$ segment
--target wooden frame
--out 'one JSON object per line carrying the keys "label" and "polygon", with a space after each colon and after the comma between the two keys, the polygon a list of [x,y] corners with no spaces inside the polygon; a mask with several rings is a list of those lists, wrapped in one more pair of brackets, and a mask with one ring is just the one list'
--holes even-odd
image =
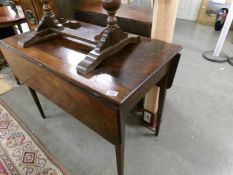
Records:
{"label": "wooden frame", "polygon": [[[208,7],[208,3],[212,0],[202,0],[202,5],[201,5],[197,21],[198,23],[207,25],[214,26],[215,22],[215,20],[216,18],[212,16],[208,16],[206,13]],[[226,3],[230,3],[233,1],[231,0],[226,0]],[[233,28],[233,24],[231,28],[232,30]]]}

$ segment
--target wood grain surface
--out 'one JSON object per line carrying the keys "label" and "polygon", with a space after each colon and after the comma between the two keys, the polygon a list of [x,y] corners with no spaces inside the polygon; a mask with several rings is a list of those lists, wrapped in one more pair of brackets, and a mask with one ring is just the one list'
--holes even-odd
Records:
{"label": "wood grain surface", "polygon": [[25,18],[24,14],[21,7],[19,6],[17,6],[17,7],[19,14],[17,14],[12,10],[10,6],[2,6],[4,7],[0,7],[0,27],[7,27],[18,24],[19,23],[24,22]]}
{"label": "wood grain surface", "polygon": [[[81,47],[74,44],[73,41],[66,39],[68,38],[55,39],[45,43],[39,44],[37,46],[25,49],[19,47],[17,44],[18,39],[24,35],[9,38],[4,40],[4,44],[12,49],[12,51],[19,53],[28,58],[40,64],[79,87],[84,88],[100,97],[111,101],[116,104],[120,104],[124,103],[128,96],[140,89],[145,79],[156,73],[160,67],[170,61],[181,49],[181,47],[176,45],[170,44],[155,40],[144,39],[137,45],[131,45],[106,60],[94,71],[84,76],[80,75],[76,72],[76,66],[86,56],[86,51],[79,50]],[[120,92],[117,97],[113,97],[106,95],[109,90]],[[94,37],[99,32],[95,29],[92,33],[87,34]]]}

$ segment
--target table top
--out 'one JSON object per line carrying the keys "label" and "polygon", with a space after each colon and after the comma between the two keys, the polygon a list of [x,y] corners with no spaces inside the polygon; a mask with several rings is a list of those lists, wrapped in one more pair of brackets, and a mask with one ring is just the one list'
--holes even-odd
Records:
{"label": "table top", "polygon": [[18,14],[17,14],[12,10],[10,6],[2,6],[4,7],[0,7],[0,25],[4,23],[9,23],[18,21],[22,20],[26,19],[25,18],[22,8],[19,6],[17,6],[18,12]]}
{"label": "table top", "polygon": [[[141,88],[142,84],[159,71],[161,67],[170,61],[176,54],[180,52],[181,47],[173,44],[169,44],[164,42],[142,38],[141,42],[137,45],[129,45],[125,48],[102,62],[94,71],[86,75],[77,74],[76,67],[79,62],[84,59],[88,51],[79,48],[83,48],[74,44],[74,39],[64,38],[60,38],[52,39],[48,42],[42,43],[30,48],[20,48],[17,43],[17,42],[20,37],[24,37],[25,34],[21,34],[4,40],[1,46],[6,47],[12,51],[41,66],[47,69],[80,89],[118,105],[122,104],[127,98]],[[102,31],[103,28],[88,24],[82,23],[82,27],[76,31],[81,33],[79,35],[87,35],[87,33],[82,33],[88,29],[88,34],[89,38],[93,38]],[[112,91],[118,92],[117,96],[109,96],[107,92]],[[91,25],[94,29],[91,33],[90,29]]]}

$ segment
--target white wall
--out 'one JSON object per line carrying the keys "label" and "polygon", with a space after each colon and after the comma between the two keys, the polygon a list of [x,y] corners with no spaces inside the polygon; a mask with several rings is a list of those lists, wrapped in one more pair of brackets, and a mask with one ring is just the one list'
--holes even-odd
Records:
{"label": "white wall", "polygon": [[191,8],[190,11],[189,18],[187,19],[192,20],[196,21],[198,16],[199,11],[202,3],[202,0],[192,0]]}
{"label": "white wall", "polygon": [[199,10],[201,6],[202,0],[180,0],[179,8],[178,9],[177,18],[182,19],[191,20],[196,21],[196,20],[198,16]]}

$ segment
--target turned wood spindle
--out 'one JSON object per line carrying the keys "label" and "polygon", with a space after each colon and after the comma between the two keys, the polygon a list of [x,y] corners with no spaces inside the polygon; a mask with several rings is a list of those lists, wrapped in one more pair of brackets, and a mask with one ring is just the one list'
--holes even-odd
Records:
{"label": "turned wood spindle", "polygon": [[117,26],[117,19],[115,15],[117,10],[120,8],[121,4],[121,0],[102,0],[102,4],[103,8],[107,11],[108,14],[107,25],[108,28],[113,28]]}
{"label": "turned wood spindle", "polygon": [[52,15],[53,14],[51,6],[49,4],[49,0],[41,0],[43,4],[43,7],[44,15]]}
{"label": "turned wood spindle", "polygon": [[107,22],[107,26],[104,31],[95,37],[95,41],[99,41],[96,48],[95,47],[96,52],[100,52],[109,47],[118,43],[122,40],[128,37],[128,34],[121,30],[117,23],[117,19],[115,15],[118,9],[120,8],[121,4],[121,0],[102,0],[102,7],[106,10],[108,15]]}
{"label": "turned wood spindle", "polygon": [[[107,21],[107,27],[100,34],[95,37],[95,39],[97,42],[95,49],[90,52],[89,53],[77,66],[77,72],[81,73],[82,74],[86,74],[90,72],[96,68],[104,59],[106,59],[115,53],[121,50],[129,44],[135,44],[139,42],[140,40],[139,36],[132,35],[125,32],[119,27],[117,23],[117,19],[115,15],[118,9],[120,8],[121,4],[121,0],[102,0],[102,4],[103,8],[107,11],[108,16]],[[122,170],[120,167],[119,169],[120,173]]]}
{"label": "turned wood spindle", "polygon": [[48,14],[51,13],[51,9],[49,5],[49,0],[41,0],[41,1],[43,4],[43,8],[44,14]]}
{"label": "turned wood spindle", "polygon": [[41,31],[45,30],[49,28],[56,28],[62,30],[64,29],[64,26],[61,24],[60,23],[56,16],[53,12],[51,7],[49,3],[49,0],[41,0],[41,1],[43,4],[43,8],[44,14],[39,23],[36,29],[34,30],[38,32]]}

